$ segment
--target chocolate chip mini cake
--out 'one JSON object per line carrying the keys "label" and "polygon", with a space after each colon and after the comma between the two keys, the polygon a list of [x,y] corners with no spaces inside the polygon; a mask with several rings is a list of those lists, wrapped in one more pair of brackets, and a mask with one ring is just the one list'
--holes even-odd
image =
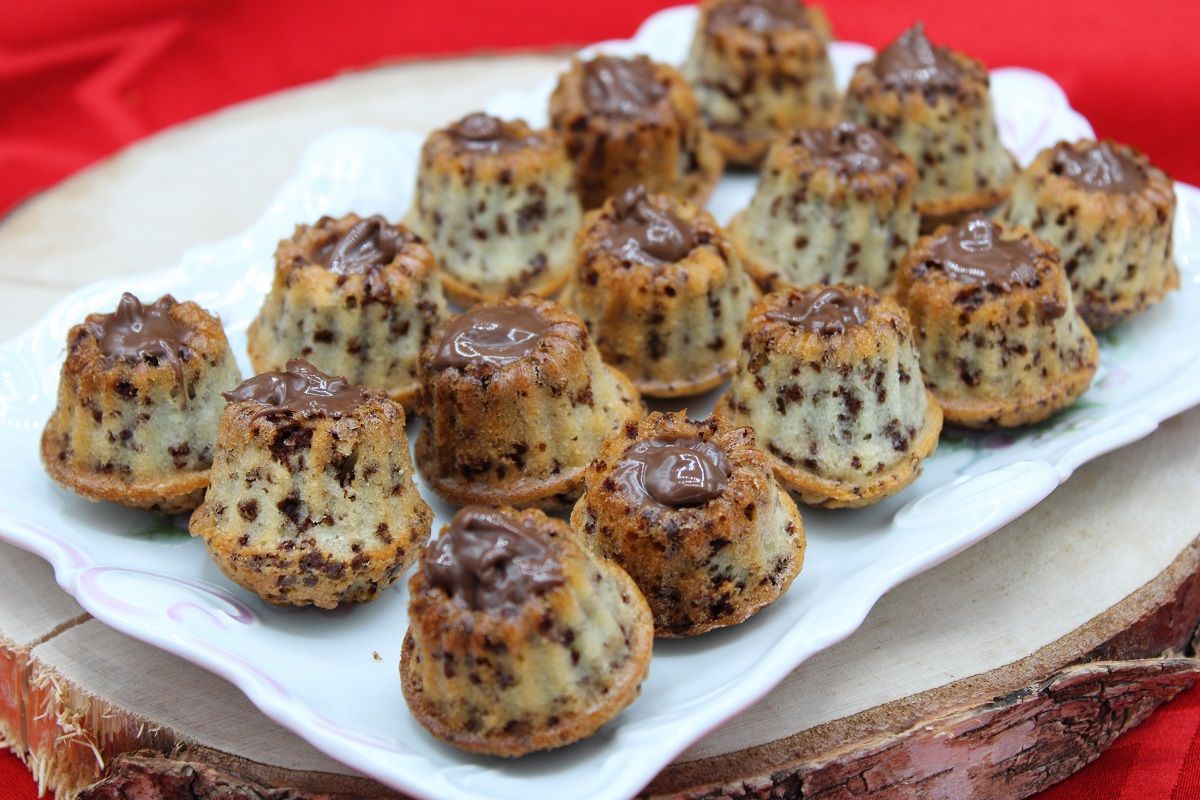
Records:
{"label": "chocolate chip mini cake", "polygon": [[917,329],[918,348],[925,381],[942,406],[947,421],[970,427],[1013,426],[1036,423],[1071,405],[1089,387],[1098,363],[1097,342],[1075,309],[1057,249],[1022,228],[1008,229],[977,214],[956,226],[942,226],[934,236],[923,237],[901,263],[896,296],[907,309]]}
{"label": "chocolate chip mini cake", "polygon": [[429,342],[422,355],[423,411],[428,420],[415,445],[418,466],[429,485],[449,503],[557,507],[573,502],[580,492],[584,468],[595,457],[603,440],[643,412],[638,392],[624,375],[603,363],[581,320],[555,302],[524,296],[475,307],[453,320]]}
{"label": "chocolate chip mini cake", "polygon": [[799,130],[776,142],[767,157],[755,195],[749,206],[730,221],[729,234],[750,274],[767,289],[835,282],[884,287],[892,282],[897,263],[918,236],[919,220],[914,201],[918,180],[916,169],[897,147],[877,132],[845,122],[833,128]]}
{"label": "chocolate chip mini cake", "polygon": [[760,163],[773,139],[793,128],[832,125],[837,119],[841,108],[827,49],[831,37],[829,23],[821,9],[791,0],[707,0],[701,5],[700,16],[683,70],[692,85],[704,119],[728,163],[749,167]]}
{"label": "chocolate chip mini cake", "polygon": [[716,387],[728,378],[736,361],[743,320],[756,294],[734,251],[710,214],[688,202],[662,194],[649,196],[640,185],[609,201],[600,209],[589,212],[577,237],[575,269],[562,301],[581,315],[604,359],[627,375],[642,394],[659,397],[675,397],[700,393]]}
{"label": "chocolate chip mini cake", "polygon": [[683,76],[676,69],[640,56],[629,58],[601,55],[586,62],[576,60],[560,78],[548,105],[552,126],[564,137],[569,157],[575,162],[579,195],[585,209],[591,209],[636,184],[645,184],[650,191],[674,194],[700,204],[708,197],[723,169],[723,158],[702,122],[694,94]]}
{"label": "chocolate chip mini cake", "polygon": [[866,287],[816,286],[768,295],[752,310],[737,372],[729,390],[717,407],[735,424],[753,426],[774,467],[778,480],[805,503],[833,508],[866,506],[898,492],[919,476],[924,459],[934,452],[943,423],[940,406],[923,384],[913,332],[906,314],[892,299]]}
{"label": "chocolate chip mini cake", "polygon": [[41,436],[41,459],[52,480],[90,500],[107,500],[133,508],[169,513],[191,510],[200,503],[207,485],[222,404],[220,392],[240,382],[240,373],[219,320],[192,302],[180,303],[167,294],[148,306],[126,292],[112,314],[92,314],[68,332],[66,360],[61,370],[56,407]]}
{"label": "chocolate chip mini cake", "polygon": [[1007,198],[1016,169],[1014,159],[999,141],[986,68],[981,62],[945,47],[932,45],[919,22],[869,62],[856,68],[843,104],[846,119],[879,130],[894,141],[918,168],[920,178],[915,200],[927,231],[941,222],[956,221],[968,212],[996,207]]}
{"label": "chocolate chip mini cake", "polygon": [[1172,180],[1135,149],[1111,142],[1080,141],[1075,143],[1061,142],[1042,151],[1016,181],[1004,218],[1010,224],[1027,226],[1043,240],[1059,249],[1078,311],[1093,330],[1104,330],[1150,307],[1180,285],[1179,271],[1173,257],[1172,237],[1176,200]]}
{"label": "chocolate chip mini cake", "polygon": [[323,217],[313,225],[298,225],[292,238],[280,242],[275,255],[275,280],[260,312],[248,330],[248,351],[256,372],[281,369],[291,357],[304,357],[322,370],[347,376],[354,383],[386,391],[393,399],[410,406],[418,392],[417,361],[421,347],[446,312],[434,255],[419,237],[403,226],[390,224],[379,215],[363,219],[351,213],[338,219]]}
{"label": "chocolate chip mini cake", "polygon": [[581,211],[575,188],[574,170],[558,134],[550,130],[534,131],[523,121],[505,121],[477,112],[431,134],[423,146],[410,224],[429,244],[441,264],[443,287],[452,300],[468,303],[528,292],[547,297],[562,288],[570,268],[572,238],[580,223]]}
{"label": "chocolate chip mini cake", "polygon": [[597,460],[588,468],[585,492],[573,510],[572,524],[593,551],[614,561],[628,572],[645,596],[654,617],[656,635],[664,637],[692,636],[743,621],[784,594],[802,567],[806,543],[802,519],[792,499],[776,484],[768,457],[756,447],[754,430],[736,426],[717,414],[703,421],[687,420],[685,413],[655,413],[640,421],[627,423],[622,433],[606,442]]}
{"label": "chocolate chip mini cake", "polygon": [[382,394],[351,385],[344,378],[328,376],[303,359],[289,360],[285,371],[259,374],[225,395],[228,402],[220,422],[211,488],[189,523],[191,534],[202,538],[217,565],[234,582],[271,603],[332,608],[342,603],[368,601],[390,584],[416,556],[430,534],[433,513],[416,491],[406,438],[404,408]]}
{"label": "chocolate chip mini cake", "polygon": [[459,511],[426,550],[410,582],[409,627],[402,650],[400,669],[404,697],[417,720],[434,736],[468,752],[509,757],[560,747],[590,736],[636,698],[648,670],[653,638],[653,620],[633,581],[614,563],[589,555],[566,524],[539,511],[469,507]]}

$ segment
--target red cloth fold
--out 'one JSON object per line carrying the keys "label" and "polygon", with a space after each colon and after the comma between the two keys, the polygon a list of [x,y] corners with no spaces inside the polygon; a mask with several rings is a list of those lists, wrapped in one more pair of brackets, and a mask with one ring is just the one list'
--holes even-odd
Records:
{"label": "red cloth fold", "polygon": [[[585,3],[578,0],[511,0],[503,4],[478,0],[342,0],[336,4],[311,0],[58,0],[52,3],[0,2],[0,215],[27,196],[131,142],[167,126],[251,97],[395,58],[578,44],[630,35],[645,16],[672,3],[653,0]],[[1014,0],[970,4],[959,0],[827,0],[825,4],[837,37],[881,46],[917,19],[924,19],[931,37],[983,59],[989,66],[1022,65],[1048,73],[1065,88],[1074,106],[1091,120],[1099,135],[1137,146],[1176,179],[1200,184],[1200,49],[1194,41],[1200,25],[1200,3],[1177,0],[1145,0],[1133,5],[1105,0]],[[1200,690],[1192,690],[1124,737],[1092,766],[1042,796],[1042,800],[1200,798]],[[14,756],[0,755],[0,799],[34,797],[32,780]]]}

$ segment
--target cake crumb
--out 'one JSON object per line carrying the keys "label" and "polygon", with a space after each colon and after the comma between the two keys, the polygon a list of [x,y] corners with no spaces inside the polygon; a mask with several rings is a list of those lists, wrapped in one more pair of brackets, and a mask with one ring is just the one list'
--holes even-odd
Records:
{"label": "cake crumb", "polygon": [[373,660],[378,661],[382,661],[382,658],[378,651],[372,651],[372,656]]}

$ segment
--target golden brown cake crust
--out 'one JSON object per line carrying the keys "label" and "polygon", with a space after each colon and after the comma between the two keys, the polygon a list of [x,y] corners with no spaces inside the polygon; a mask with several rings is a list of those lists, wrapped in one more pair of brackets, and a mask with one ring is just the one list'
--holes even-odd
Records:
{"label": "golden brown cake crust", "polygon": [[[639,421],[627,423],[622,433],[606,442],[599,457],[587,469],[587,489],[571,513],[572,526],[596,553],[612,559],[630,573],[645,595],[655,617],[656,636],[670,638],[693,636],[718,628],[741,623],[785,593],[803,565],[806,542],[803,521],[792,499],[776,485],[767,456],[756,447],[753,428],[735,426],[718,413],[703,421],[688,420],[684,412],[654,413]],[[727,484],[716,497],[701,506],[678,508],[644,506],[626,495],[612,479],[613,470],[632,444],[653,439],[696,439],[714,444],[725,454],[730,468]],[[721,570],[725,558],[735,563],[730,567],[743,574],[725,575]],[[766,539],[777,539],[778,552],[765,552]]]}
{"label": "golden brown cake crust", "polygon": [[[555,171],[562,170],[570,184],[574,167],[566,156],[562,139],[554,130],[532,130],[524,120],[497,121],[507,141],[519,142],[519,146],[497,146],[494,151],[463,146],[451,127],[432,132],[421,149],[422,164],[417,189],[419,200],[439,179],[459,188],[463,202],[472,206],[467,210],[476,229],[470,231],[463,220],[457,235],[470,236],[477,247],[485,250],[498,239],[502,241],[528,226],[547,225],[555,206],[545,183]],[[502,285],[469,280],[455,274],[455,259],[446,251],[440,271],[442,285],[449,299],[463,306],[529,292],[545,299],[559,292],[569,277],[569,233],[578,224],[579,210],[575,199],[564,223],[568,229],[561,246],[542,253],[541,263],[535,267],[529,265]],[[449,250],[449,242],[438,228],[450,224],[443,209],[420,208],[416,202],[410,212],[409,223],[422,232],[436,251],[440,240]],[[529,201],[512,207],[482,209],[473,206],[479,203],[497,204],[496,197],[479,198],[469,190],[484,183],[508,188],[509,196]]]}
{"label": "golden brown cake crust", "polygon": [[653,78],[667,90],[647,115],[628,117],[602,115],[591,111],[584,95],[584,63],[576,58],[561,76],[548,104],[552,127],[564,137],[569,157],[575,162],[580,197],[585,210],[600,206],[605,200],[641,182],[651,191],[682,196],[700,205],[709,197],[724,168],[723,158],[709,131],[701,123],[696,99],[686,79],[674,67],[650,61]]}
{"label": "golden brown cake crust", "polygon": [[[708,16],[724,0],[707,0],[701,7],[701,14],[685,70],[697,91],[712,91],[725,97],[736,87],[773,88],[766,98],[755,98],[762,105],[755,125],[720,123],[704,112],[705,123],[729,165],[755,167],[761,163],[773,141],[792,128],[826,125],[836,121],[840,112],[840,97],[835,85],[826,49],[832,37],[829,21],[823,10],[817,6],[805,5],[808,27],[759,32],[735,25],[712,30],[708,25]],[[815,96],[809,104],[798,102],[795,93],[807,87]],[[724,79],[717,82],[715,67],[719,63],[725,67]],[[745,98],[745,88],[733,104]],[[762,127],[763,117],[770,121],[769,127]]]}
{"label": "golden brown cake crust", "polygon": [[[994,293],[983,287],[966,286],[942,271],[922,267],[932,257],[930,247],[936,237],[953,233],[952,226],[945,226],[919,240],[899,267],[896,297],[907,308],[917,330],[926,382],[940,404],[946,421],[971,428],[1009,427],[1038,423],[1070,405],[1089,387],[1099,362],[1095,337],[1076,312],[1057,251],[1021,226],[1002,231],[1003,238],[1025,240],[1037,253],[1033,266],[1040,282],[1037,286],[1014,285],[1009,292]],[[994,372],[970,367],[981,355],[1007,350]],[[938,342],[956,342],[955,348],[968,348],[949,365],[949,354],[936,359],[933,352],[950,352]],[[1018,337],[1040,330],[1046,335],[1026,342]],[[1005,338],[993,342],[982,333],[1002,333]],[[1050,329],[1057,319],[1069,327],[1062,330]]]}
{"label": "golden brown cake crust", "polygon": [[[147,399],[177,391],[178,377],[174,367],[165,361],[154,367],[144,362],[133,364],[105,357],[91,328],[108,315],[90,314],[83,323],[72,327],[68,334],[68,355],[63,365],[56,409],[47,423],[40,440],[40,457],[49,476],[57,483],[92,501],[106,500],[127,507],[171,514],[191,510],[201,503],[208,480],[208,468],[183,470],[173,475],[122,475],[91,469],[77,461],[70,443],[71,423],[65,417],[83,408],[96,416],[97,422],[123,400]],[[221,322],[192,301],[176,303],[168,313],[185,331],[182,341],[192,353],[182,360],[180,367],[189,386],[195,387],[200,371],[224,359],[233,359]]]}
{"label": "golden brown cake crust", "polygon": [[696,395],[717,387],[732,375],[739,350],[742,320],[758,293],[742,268],[738,256],[711,214],[689,202],[660,194],[647,196],[647,202],[657,210],[672,213],[693,229],[694,246],[684,258],[674,263],[648,264],[627,260],[610,251],[604,244],[614,228],[615,198],[587,214],[576,238],[576,263],[562,301],[582,317],[606,362],[621,370],[644,396],[670,398]]}
{"label": "golden brown cake crust", "polygon": [[[903,251],[915,238],[912,226],[913,197],[918,181],[918,173],[910,160],[891,141],[883,140],[889,160],[878,169],[847,174],[829,164],[820,163],[803,143],[801,134],[777,140],[767,157],[758,191],[779,179],[778,186],[795,192],[785,202],[777,194],[766,211],[778,226],[788,226],[795,230],[795,218],[813,216],[820,222],[789,243],[795,249],[820,248],[822,239],[832,232],[852,240],[842,256],[838,250],[827,251],[845,273],[816,277],[811,282],[869,282],[844,266],[849,262],[871,256],[891,264],[890,274]],[[752,244],[755,212],[764,213],[760,205],[753,201],[749,207],[740,211],[730,220],[727,230],[745,268],[765,293],[810,282],[794,283],[786,276],[789,271],[760,256]],[[893,226],[881,252],[864,252],[864,241],[853,238],[883,219],[891,220]],[[891,283],[892,277],[871,282],[881,288]],[[805,208],[816,208],[817,214],[803,214]],[[779,214],[774,209],[777,200],[781,206]]]}
{"label": "golden brown cake crust", "polygon": [[438,643],[458,656],[479,653],[478,665],[486,669],[484,653],[509,655],[522,652],[531,636],[544,636],[547,624],[551,635],[560,611],[570,606],[570,581],[586,579],[581,562],[602,572],[604,581],[616,584],[616,593],[622,597],[622,609],[631,615],[627,657],[608,685],[589,707],[553,716],[554,724],[546,725],[541,719],[496,730],[471,730],[466,726],[447,719],[422,685],[417,648],[411,627],[405,636],[400,661],[401,687],[409,708],[423,727],[436,737],[468,752],[511,758],[567,745],[592,735],[636,698],[649,667],[653,641],[653,622],[650,611],[632,579],[614,563],[586,556],[567,525],[536,510],[512,513],[542,530],[568,578],[568,586],[555,588],[544,595],[530,597],[514,617],[465,609],[450,601],[441,590],[430,587],[420,569],[409,579],[411,624],[418,627],[424,641]]}
{"label": "golden brown cake crust", "polygon": [[[858,65],[853,74],[845,101],[846,117],[877,129],[893,140],[911,157],[923,175],[915,203],[922,218],[922,234],[942,224],[950,224],[976,211],[989,211],[1008,199],[1019,167],[1014,157],[1000,145],[993,118],[988,71],[982,62],[958,51],[945,51],[961,74],[954,92],[927,92],[920,88],[893,89],[875,73],[872,61]],[[961,152],[951,146],[950,135],[966,135]],[[927,142],[922,136],[930,129],[939,133]],[[970,131],[955,131],[948,126],[969,125]],[[952,169],[951,161],[962,161],[958,170]],[[961,169],[965,163],[971,170]]]}
{"label": "golden brown cake crust", "polygon": [[561,509],[573,503],[581,488],[583,471],[603,441],[626,421],[643,413],[639,394],[627,376],[602,363],[581,319],[555,302],[527,295],[488,304],[494,307],[521,306],[535,310],[549,328],[533,352],[513,363],[502,365],[479,363],[441,369],[435,366],[442,333],[432,336],[420,357],[423,382],[421,408],[427,422],[418,436],[415,449],[417,466],[432,489],[454,504],[509,505]]}
{"label": "golden brown cake crust", "polygon": [[[434,254],[420,237],[400,224],[391,226],[401,230],[403,242],[392,261],[378,270],[342,275],[318,263],[316,255],[336,242],[364,219],[353,212],[339,218],[323,217],[312,225],[298,224],[292,237],[280,241],[275,253],[275,275],[272,290],[247,331],[247,350],[255,372],[282,369],[289,358],[303,357],[322,370],[345,375],[352,381],[386,391],[391,398],[413,411],[419,391],[415,356],[424,340],[445,314],[441,291],[427,297],[428,285],[436,286],[440,275]],[[382,348],[413,340],[410,364],[399,364],[385,376],[371,365],[384,363]],[[313,330],[291,330],[306,323],[295,316],[325,312],[336,315],[324,328],[320,319],[315,319]],[[367,341],[368,329],[381,326],[386,335],[377,342]],[[365,319],[373,308],[384,309],[379,319]],[[296,308],[287,308],[290,299],[296,300]],[[296,347],[281,347],[285,342]]]}
{"label": "golden brown cake crust", "polygon": [[[821,477],[810,472],[784,463],[769,453],[777,479],[790,491],[795,493],[804,504],[827,508],[859,508],[873,504],[904,489],[920,476],[923,461],[936,450],[943,422],[943,410],[933,394],[927,391],[927,405],[924,423],[911,443],[905,457],[865,483],[851,483],[846,481]],[[728,414],[728,394],[718,401],[715,413]]]}
{"label": "golden brown cake crust", "polygon": [[[839,290],[846,296],[864,300],[868,309],[865,324],[851,327],[832,338],[800,329],[771,315],[785,309],[792,298],[820,292],[822,288],[796,289],[767,295],[751,312],[746,341],[751,361],[781,357],[772,353],[786,354],[790,363],[818,368],[816,374],[840,373],[848,378],[858,376],[860,364],[875,355],[912,346],[912,329],[906,311],[889,295],[879,295],[869,288],[840,286]],[[872,472],[863,471],[859,480],[824,476],[795,459],[785,460],[780,452],[767,447],[767,455],[780,482],[806,504],[829,508],[855,508],[870,505],[905,488],[919,476],[924,460],[935,451],[943,423],[943,412],[935,396],[925,389],[925,408],[919,427],[901,441],[902,448],[892,448],[891,459]],[[868,413],[882,383],[871,383],[865,396],[874,399],[855,403],[846,395],[849,405],[843,412],[857,420],[859,413]],[[745,408],[733,408],[733,389],[718,400],[717,411],[739,421],[745,419]],[[900,376],[903,382],[920,381],[920,373]],[[904,424],[898,424],[894,436],[903,436]],[[915,351],[909,349],[913,369],[916,365]],[[755,363],[747,366],[754,372]]]}
{"label": "golden brown cake crust", "polygon": [[1106,330],[1161,301],[1180,286],[1180,274],[1172,252],[1172,233],[1176,204],[1173,181],[1135,148],[1107,140],[1102,143],[1133,163],[1144,177],[1144,184],[1135,191],[1112,192],[1089,189],[1053,169],[1057,150],[1064,147],[1084,154],[1099,143],[1084,140],[1072,143],[1060,142],[1041,151],[1016,181],[1013,195],[1004,217],[1011,223],[1027,225],[1034,233],[1059,247],[1078,311],[1093,331]]}
{"label": "golden brown cake crust", "polygon": [[253,400],[230,401],[222,418],[214,468],[221,470],[204,503],[190,516],[190,534],[202,538],[215,563],[229,579],[273,604],[336,608],[339,604],[369,601],[394,581],[415,558],[430,535],[433,513],[415,491],[404,435],[405,417],[402,407],[379,392],[371,394],[345,417],[300,419],[290,414],[258,416],[264,407]]}

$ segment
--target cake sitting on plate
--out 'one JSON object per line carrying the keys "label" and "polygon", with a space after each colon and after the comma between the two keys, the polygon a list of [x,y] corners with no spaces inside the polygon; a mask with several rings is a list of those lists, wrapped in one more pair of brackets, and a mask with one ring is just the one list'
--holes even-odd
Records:
{"label": "cake sitting on plate", "polygon": [[240,381],[238,368],[219,320],[192,302],[178,302],[168,294],[147,305],[125,292],[113,313],[91,314],[67,334],[67,356],[60,375],[56,406],[41,437],[41,458],[46,471],[57,483],[91,500],[106,500],[130,507],[169,513],[192,510],[200,503],[208,483],[223,403],[220,394]]}

